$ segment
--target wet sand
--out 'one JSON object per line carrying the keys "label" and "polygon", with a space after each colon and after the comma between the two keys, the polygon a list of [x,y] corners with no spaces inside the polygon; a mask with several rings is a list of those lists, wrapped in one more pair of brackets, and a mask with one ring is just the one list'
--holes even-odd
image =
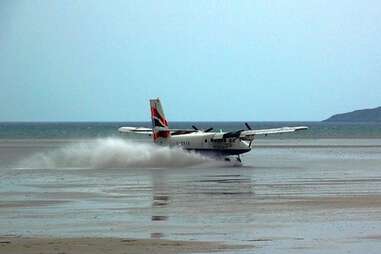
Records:
{"label": "wet sand", "polygon": [[[26,164],[12,163],[21,161],[37,152],[52,153],[52,158],[78,159],[84,151],[71,146],[63,151],[56,151],[60,146],[77,142],[38,141],[28,140],[13,142],[8,140],[0,145],[0,233],[3,241],[8,241],[6,235],[17,235],[13,242],[0,244],[0,253],[32,253],[18,249],[30,244],[32,249],[50,252],[48,244],[52,240],[58,247],[77,246],[80,253],[85,253],[81,246],[100,243],[116,253],[150,253],[154,250],[158,253],[208,252],[221,251],[225,253],[280,253],[288,252],[297,253],[379,253],[381,247],[381,140],[352,139],[334,140],[266,140],[257,140],[257,145],[252,152],[242,157],[244,165],[240,167],[210,163],[201,164],[197,162],[189,167],[153,168],[130,166],[123,168],[113,168],[113,164],[104,163],[104,168],[66,168],[59,164],[44,164],[52,167],[30,167]],[[124,251],[122,247],[133,245],[137,252]],[[122,239],[139,239],[132,242],[123,242]],[[65,250],[59,248],[56,252],[73,253]],[[15,249],[8,249],[13,244]]]}
{"label": "wet sand", "polygon": [[0,253],[15,254],[23,253],[24,254],[98,254],[119,253],[144,254],[148,253],[159,254],[186,253],[192,253],[230,251],[245,248],[245,246],[237,246],[229,245],[213,242],[181,241],[146,239],[129,239],[107,238],[28,238],[6,237],[0,237]]}

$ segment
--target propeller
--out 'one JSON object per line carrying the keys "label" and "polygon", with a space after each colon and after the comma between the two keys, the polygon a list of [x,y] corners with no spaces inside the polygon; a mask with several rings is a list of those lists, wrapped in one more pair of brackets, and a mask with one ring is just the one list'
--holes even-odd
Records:
{"label": "propeller", "polygon": [[[246,126],[248,130],[252,130],[251,126],[246,122],[245,121],[245,126]],[[249,145],[249,147],[251,147],[253,140],[250,140]]]}
{"label": "propeller", "polygon": [[[211,127],[205,130],[202,130],[204,132],[209,132],[213,130],[215,128]],[[198,128],[194,125],[192,125],[192,128],[197,131],[201,130]]]}
{"label": "propeller", "polygon": [[207,129],[203,132],[209,132],[213,130],[213,127],[211,127]]}

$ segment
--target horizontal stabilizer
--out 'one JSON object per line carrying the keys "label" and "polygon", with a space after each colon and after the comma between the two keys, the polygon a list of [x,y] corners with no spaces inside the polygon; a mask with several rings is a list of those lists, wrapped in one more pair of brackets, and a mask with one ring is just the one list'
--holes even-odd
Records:
{"label": "horizontal stabilizer", "polygon": [[120,132],[125,133],[132,133],[141,134],[152,135],[152,130],[151,128],[139,127],[121,127],[117,130]]}
{"label": "horizontal stabilizer", "polygon": [[[118,130],[119,132],[124,133],[131,133],[147,135],[152,135],[153,131],[152,128],[140,127],[120,127]],[[155,127],[155,131],[170,131],[171,133],[171,135],[176,135],[187,134],[197,132],[196,130],[192,129],[170,129],[163,127]]]}

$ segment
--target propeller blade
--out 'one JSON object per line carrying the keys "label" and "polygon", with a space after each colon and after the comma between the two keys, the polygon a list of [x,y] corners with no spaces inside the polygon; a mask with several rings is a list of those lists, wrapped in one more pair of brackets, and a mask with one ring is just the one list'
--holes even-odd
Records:
{"label": "propeller blade", "polygon": [[207,129],[203,132],[209,132],[213,130],[213,127],[211,127]]}
{"label": "propeller blade", "polygon": [[250,126],[247,122],[245,122],[245,126],[246,126],[248,130],[252,130]]}
{"label": "propeller blade", "polygon": [[195,130],[199,130],[196,126],[192,125],[192,128]]}

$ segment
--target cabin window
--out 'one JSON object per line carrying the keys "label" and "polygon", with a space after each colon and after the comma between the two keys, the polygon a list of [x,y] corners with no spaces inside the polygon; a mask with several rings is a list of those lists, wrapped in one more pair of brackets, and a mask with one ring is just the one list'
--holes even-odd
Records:
{"label": "cabin window", "polygon": [[205,143],[207,143],[207,139],[205,139]]}

